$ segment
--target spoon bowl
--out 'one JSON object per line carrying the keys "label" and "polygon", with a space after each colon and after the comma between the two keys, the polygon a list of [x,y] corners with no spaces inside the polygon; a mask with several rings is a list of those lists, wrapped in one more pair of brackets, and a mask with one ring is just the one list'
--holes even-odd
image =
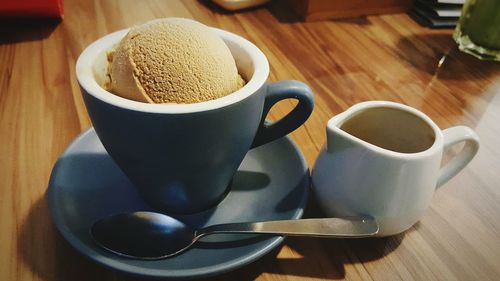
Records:
{"label": "spoon bowl", "polygon": [[218,224],[199,229],[194,229],[174,218],[162,214],[151,212],[133,212],[113,216],[99,220],[90,228],[91,235],[98,245],[105,249],[118,255],[136,259],[153,260],[165,258],[179,254],[188,249],[202,237],[219,233],[249,233],[336,238],[359,238],[372,236],[378,233],[378,225],[373,217],[365,216],[346,218],[331,218],[271,221],[259,222],[238,223]]}
{"label": "spoon bowl", "polygon": [[119,255],[128,257],[146,259],[157,259],[174,255],[182,251],[191,244],[195,242],[195,231],[185,224],[171,217],[157,213],[151,212],[132,212],[134,213],[119,214],[98,221],[91,227],[91,234],[94,239],[99,245],[107,250]]}

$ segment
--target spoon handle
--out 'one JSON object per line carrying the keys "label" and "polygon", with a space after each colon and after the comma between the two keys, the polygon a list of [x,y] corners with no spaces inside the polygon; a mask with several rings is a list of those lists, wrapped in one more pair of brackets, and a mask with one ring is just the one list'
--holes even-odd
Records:
{"label": "spoon handle", "polygon": [[196,231],[196,238],[200,238],[211,234],[220,233],[255,233],[272,234],[292,236],[303,236],[333,238],[359,238],[372,236],[378,233],[379,228],[374,218],[367,216],[362,217],[340,218],[322,218],[310,219],[288,220],[283,220],[259,222],[237,223],[222,224],[209,226]]}

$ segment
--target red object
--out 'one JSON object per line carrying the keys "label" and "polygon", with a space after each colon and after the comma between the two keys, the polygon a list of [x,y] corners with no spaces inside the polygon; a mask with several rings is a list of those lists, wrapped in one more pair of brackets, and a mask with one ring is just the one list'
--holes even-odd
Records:
{"label": "red object", "polygon": [[10,18],[17,17],[52,17],[63,18],[63,0],[0,0],[0,17],[6,17]]}

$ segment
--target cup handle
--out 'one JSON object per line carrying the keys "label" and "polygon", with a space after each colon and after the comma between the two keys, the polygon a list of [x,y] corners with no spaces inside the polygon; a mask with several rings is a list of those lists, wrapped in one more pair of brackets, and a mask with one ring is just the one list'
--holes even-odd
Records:
{"label": "cup handle", "polygon": [[[258,130],[251,147],[253,148],[267,143],[282,137],[293,131],[303,124],[308,118],[312,112],[314,105],[314,100],[312,92],[308,86],[301,82],[293,80],[274,82],[268,85],[261,121]],[[275,122],[270,122],[265,120],[269,112],[273,105],[280,101],[288,98],[297,99],[298,103],[294,109],[283,118]]]}
{"label": "cup handle", "polygon": [[453,145],[465,141],[465,145],[461,151],[445,165],[440,170],[440,174],[438,179],[436,188],[438,188],[456,175],[473,159],[479,148],[479,137],[471,128],[464,126],[458,126],[449,128],[443,131],[444,140],[443,153],[450,149]]}

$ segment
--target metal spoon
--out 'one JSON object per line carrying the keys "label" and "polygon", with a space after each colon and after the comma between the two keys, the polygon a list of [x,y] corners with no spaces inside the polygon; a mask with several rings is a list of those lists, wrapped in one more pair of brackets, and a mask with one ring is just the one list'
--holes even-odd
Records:
{"label": "metal spoon", "polygon": [[335,238],[358,238],[372,236],[378,233],[378,226],[375,220],[368,216],[348,218],[331,218],[287,220],[241,223],[218,224],[195,230],[173,218],[162,214],[150,212],[132,212],[134,213],[119,214],[97,221],[91,228],[91,234],[94,240],[103,248],[119,255],[132,258],[152,260],[166,258],[181,253],[189,248],[202,237],[218,233],[252,233]]}

